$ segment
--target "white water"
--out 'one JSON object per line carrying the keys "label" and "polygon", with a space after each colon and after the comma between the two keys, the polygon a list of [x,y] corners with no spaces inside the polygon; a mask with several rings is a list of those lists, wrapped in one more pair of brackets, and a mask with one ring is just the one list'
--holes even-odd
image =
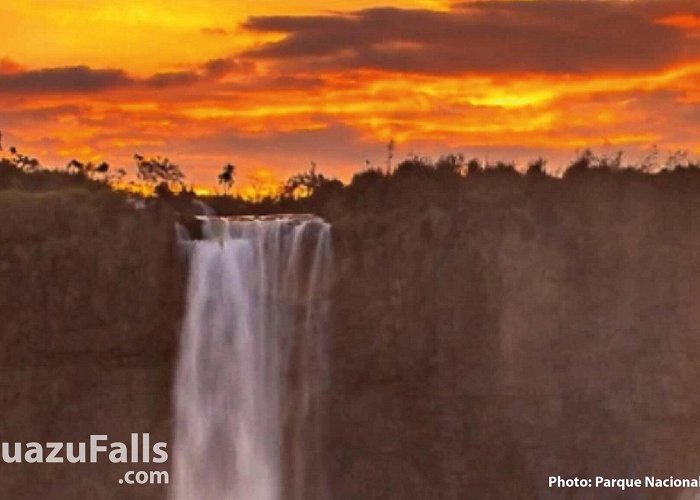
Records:
{"label": "white water", "polygon": [[184,320],[174,394],[175,408],[174,457],[171,484],[173,500],[309,500],[325,498],[320,443],[322,405],[320,401],[326,380],[324,330],[327,312],[327,289],[332,258],[329,225],[317,218],[296,216],[253,220],[202,219],[204,240],[186,242],[190,265],[186,315]]}

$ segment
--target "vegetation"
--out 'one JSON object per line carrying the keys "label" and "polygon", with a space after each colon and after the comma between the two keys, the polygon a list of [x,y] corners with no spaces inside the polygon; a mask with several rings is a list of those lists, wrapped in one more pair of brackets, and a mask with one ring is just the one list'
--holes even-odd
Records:
{"label": "vegetation", "polygon": [[308,197],[312,196],[320,191],[329,189],[342,188],[342,183],[336,179],[331,179],[318,172],[316,164],[312,161],[311,166],[308,170],[292,176],[284,183],[281,190],[280,197],[286,199],[294,199]]}
{"label": "vegetation", "polygon": [[218,176],[218,183],[224,187],[224,194],[228,194],[232,187],[234,183],[235,179],[235,166],[229,163],[224,166],[221,173]]}
{"label": "vegetation", "polygon": [[163,158],[158,156],[148,159],[141,155],[135,153],[134,158],[136,160],[137,174],[138,179],[154,190],[155,194],[163,197],[168,196],[174,191],[186,189],[184,182],[185,176],[179,166],[173,163],[167,158]]}
{"label": "vegetation", "polygon": [[65,189],[82,189],[91,191],[98,190],[108,190],[110,186],[107,179],[98,180],[88,175],[83,171],[78,171],[74,167],[62,169],[49,169],[42,166],[37,159],[21,153],[14,148],[10,148],[11,157],[0,158],[0,189],[4,190],[11,189],[30,191],[45,191]]}
{"label": "vegetation", "polygon": [[[441,206],[447,209],[463,210],[465,197],[475,193],[485,200],[495,196],[503,196],[516,189],[528,189],[532,186],[554,185],[574,179],[619,178],[633,178],[640,179],[663,176],[674,173],[674,178],[683,178],[685,185],[700,185],[700,164],[690,160],[686,152],[674,152],[662,161],[656,149],[638,165],[626,164],[622,153],[602,157],[586,149],[561,172],[554,174],[548,170],[546,160],[538,157],[520,170],[511,162],[486,163],[476,158],[467,160],[463,155],[450,154],[434,159],[412,156],[392,166],[394,150],[390,142],[386,168],[377,168],[368,163],[347,185],[320,172],[313,161],[308,169],[291,176],[275,190],[263,178],[256,185],[254,177],[249,180],[253,195],[236,190],[236,166],[230,163],[224,165],[215,179],[224,193],[198,197],[220,214],[248,214],[312,212],[322,214],[343,212],[391,210],[400,206],[410,206],[420,210],[428,206]],[[10,147],[8,155],[0,159],[0,190],[13,189],[31,191],[70,189],[125,191],[131,196],[154,196],[164,200],[179,213],[192,213],[195,192],[185,184],[186,175],[180,167],[165,157],[135,154],[135,180],[127,181],[126,169],[113,169],[105,162],[85,162],[75,159],[62,168],[46,168],[38,159]]]}

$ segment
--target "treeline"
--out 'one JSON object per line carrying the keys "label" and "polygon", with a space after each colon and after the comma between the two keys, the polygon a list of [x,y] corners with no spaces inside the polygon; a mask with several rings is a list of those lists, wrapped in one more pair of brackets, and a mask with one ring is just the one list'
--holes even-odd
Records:
{"label": "treeline", "polygon": [[[221,188],[221,194],[197,195],[187,181],[183,169],[165,157],[134,154],[135,174],[129,181],[125,169],[112,169],[109,164],[72,160],[64,168],[46,168],[35,158],[10,147],[9,155],[0,159],[0,189],[17,189],[35,191],[75,188],[98,190],[124,191],[133,196],[158,198],[185,215],[195,210],[192,200],[199,199],[221,214],[248,214],[313,212],[321,214],[348,210],[371,211],[409,205],[418,209],[429,205],[460,209],[467,194],[486,189],[485,196],[502,195],[512,188],[521,191],[523,186],[542,189],[575,179],[610,179],[621,180],[658,178],[671,178],[693,186],[700,181],[700,165],[682,152],[673,153],[662,161],[656,151],[640,162],[633,164],[625,162],[622,154],[598,156],[588,149],[555,175],[548,169],[546,160],[540,158],[519,169],[514,163],[500,162],[490,163],[456,154],[445,155],[436,159],[414,156],[405,159],[394,166],[388,161],[384,169],[369,165],[354,175],[350,183],[344,184],[337,179],[321,174],[314,163],[306,170],[292,176],[282,183],[275,192],[246,198],[236,193],[236,166],[230,163],[223,166],[215,180]],[[487,192],[499,186],[497,191]]]}
{"label": "treeline", "polygon": [[[14,147],[9,147],[9,154],[0,158],[0,189],[16,188],[34,190],[81,186],[95,189],[107,187],[147,196],[165,197],[194,195],[194,187],[187,184],[186,175],[181,167],[166,157],[157,156],[147,157],[137,153],[132,156],[135,163],[135,176],[129,178],[125,168],[114,169],[106,162],[93,163],[72,159],[63,167],[46,167],[35,157],[25,154]],[[316,171],[316,167],[313,162],[310,169],[292,176],[284,182],[271,194],[256,193],[250,197],[252,202],[260,202],[266,199],[298,198],[308,196],[319,186],[328,182],[338,183],[340,181],[329,179]],[[236,166],[227,162],[216,177],[216,181],[225,196],[237,197],[233,188],[236,181]]]}
{"label": "treeline", "polygon": [[26,154],[11,146],[8,150],[9,154],[0,158],[0,189],[14,188],[32,190],[58,189],[64,187],[80,187],[90,189],[109,189],[129,191],[133,193],[164,195],[187,190],[185,182],[185,175],[179,167],[168,159],[159,156],[148,158],[138,154],[134,155],[136,179],[127,179],[127,171],[123,168],[114,169],[106,162],[93,163],[72,159],[63,167],[49,167],[44,165],[35,157]]}
{"label": "treeline", "polygon": [[[638,163],[625,163],[622,153],[611,156],[597,155],[587,149],[556,174],[547,169],[547,161],[540,158],[519,169],[514,163],[501,162],[489,163],[474,158],[467,160],[463,155],[449,154],[436,159],[414,156],[401,161],[394,167],[378,168],[368,167],[355,174],[348,185],[318,173],[313,165],[310,170],[292,177],[278,195],[262,198],[252,203],[231,197],[213,196],[204,200],[220,214],[257,214],[286,212],[290,213],[311,212],[323,215],[357,211],[368,212],[410,208],[416,212],[438,206],[448,210],[464,210],[466,203],[481,199],[487,202],[508,196],[521,197],[533,192],[561,191],[563,186],[579,185],[583,187],[602,182],[613,189],[636,182],[663,184],[664,180],[679,183],[679,189],[700,188],[700,164],[690,160],[687,154],[678,152],[661,161],[658,154],[654,153]],[[304,196],[294,196],[301,191]]]}

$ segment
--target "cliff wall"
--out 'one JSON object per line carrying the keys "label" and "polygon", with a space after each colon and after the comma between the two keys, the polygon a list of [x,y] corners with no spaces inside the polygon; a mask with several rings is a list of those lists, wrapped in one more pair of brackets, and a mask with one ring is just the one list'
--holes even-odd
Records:
{"label": "cliff wall", "polygon": [[[442,188],[420,179],[399,180],[394,187],[370,188],[319,209],[332,224],[336,266],[329,340],[331,374],[325,443],[331,490],[337,500],[407,499],[523,499],[678,498],[679,490],[548,490],[548,475],[633,477],[658,476],[695,477],[700,469],[700,363],[700,225],[695,221],[700,205],[700,175],[684,172],[654,176],[591,171],[556,179],[496,172]],[[185,270],[175,250],[172,211],[160,205],[136,211],[112,193],[71,191],[31,193],[0,191],[0,316],[1,320],[0,441],[80,441],[95,433],[126,441],[130,432],[150,432],[156,439],[170,442],[170,394],[179,323],[182,314]],[[165,498],[167,488],[116,486],[117,479],[134,466],[99,464],[95,466],[35,465],[3,466],[0,485],[9,498],[83,498],[86,490],[96,499]]]}
{"label": "cliff wall", "polygon": [[[82,190],[38,192],[0,190],[0,297],[0,399],[1,403],[0,440],[12,442],[89,442],[90,434],[108,435],[111,441],[129,442],[131,432],[151,433],[153,440],[168,441],[170,430],[170,401],[172,362],[182,302],[183,271],[176,254],[173,239],[173,217],[166,211],[156,209],[134,210],[121,197],[108,192],[89,193]],[[2,498],[27,499],[43,498],[62,499],[92,498],[146,499],[164,497],[164,487],[119,486],[117,482],[128,470],[164,469],[156,466],[113,465],[103,457],[99,464],[3,464],[0,485]]]}
{"label": "cliff wall", "polygon": [[336,498],[359,499],[676,498],[679,490],[548,490],[548,475],[591,477],[697,476],[700,465],[700,395],[697,390],[700,379],[700,227],[697,221],[699,199],[695,177],[680,173],[655,177],[590,171],[562,180],[499,175],[476,179],[438,204],[418,198],[389,213],[367,211],[337,218],[334,229],[338,275],[335,289],[329,460]]}

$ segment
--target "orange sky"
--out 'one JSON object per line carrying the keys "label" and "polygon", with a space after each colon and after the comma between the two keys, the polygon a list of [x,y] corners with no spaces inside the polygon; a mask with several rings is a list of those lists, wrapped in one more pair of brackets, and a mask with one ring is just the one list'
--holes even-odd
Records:
{"label": "orange sky", "polygon": [[483,158],[523,161],[545,154],[556,166],[587,146],[602,151],[626,150],[634,158],[657,146],[662,151],[680,149],[700,153],[700,139],[694,135],[700,120],[700,6],[693,0],[554,0],[453,2],[437,0],[331,0],[323,3],[323,10],[291,0],[189,0],[112,2],[104,0],[4,0],[0,5],[0,122],[5,148],[11,144],[49,164],[62,165],[71,159],[102,160],[131,168],[133,153],[166,155],[183,167],[192,183],[213,186],[221,164],[236,163],[241,181],[263,168],[279,179],[316,162],[322,171],[346,179],[369,161],[383,166],[388,141],[397,143],[397,156],[458,152]]}

